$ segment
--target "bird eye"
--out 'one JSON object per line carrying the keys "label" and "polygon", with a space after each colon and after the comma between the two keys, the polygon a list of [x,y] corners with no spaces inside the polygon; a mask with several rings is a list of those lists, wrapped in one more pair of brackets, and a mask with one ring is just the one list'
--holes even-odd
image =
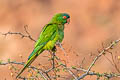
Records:
{"label": "bird eye", "polygon": [[63,15],[63,19],[66,19],[68,17],[64,16]]}

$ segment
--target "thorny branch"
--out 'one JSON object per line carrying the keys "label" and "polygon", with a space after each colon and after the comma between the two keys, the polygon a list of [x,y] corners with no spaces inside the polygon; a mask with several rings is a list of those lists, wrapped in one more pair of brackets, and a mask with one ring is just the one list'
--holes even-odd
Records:
{"label": "thorny branch", "polygon": [[95,57],[93,61],[90,65],[86,73],[82,75],[78,78],[78,80],[82,79],[86,76],[87,76],[89,72],[93,66],[100,57],[111,49],[113,49],[114,46],[119,42],[120,42],[120,39],[117,40],[112,42],[109,46],[105,48]]}
{"label": "thorny branch", "polygon": [[25,27],[24,25],[24,31],[25,31],[27,35],[24,34],[20,32],[10,32],[10,31],[6,33],[1,33],[0,31],[1,34],[5,36],[10,35],[18,35],[22,37],[20,38],[26,38],[24,37],[28,38],[33,41],[36,42],[36,40],[32,38],[32,37],[27,30],[27,26],[28,28],[27,24]]}
{"label": "thorny branch", "polygon": [[[5,65],[12,64],[23,65],[24,67],[24,62],[19,62],[13,61],[10,61],[6,62],[0,62],[0,65]],[[41,70],[42,72],[42,70],[32,66],[30,66],[28,67],[34,70],[37,70],[39,74],[43,77],[44,80],[48,80],[47,79],[43,74],[43,73],[39,71]],[[28,78],[21,77],[21,76],[18,78],[25,80]]]}
{"label": "thorny branch", "polygon": [[64,53],[64,56],[66,56],[66,53],[61,43],[59,41],[58,43],[57,41],[56,46],[57,44]]}
{"label": "thorny branch", "polygon": [[[108,78],[119,77],[120,77],[120,74],[112,73],[107,74],[109,73],[102,73],[102,74],[94,72],[95,71],[91,72],[93,71],[89,71],[88,74],[84,74],[84,76],[91,75],[101,76],[102,77],[103,76]],[[70,67],[66,67],[66,65],[62,64],[57,67],[63,66],[64,68],[65,69],[73,76],[75,80],[79,80],[77,78],[71,70],[82,71],[86,73],[88,70],[86,70],[82,68],[76,68]],[[28,67],[34,70],[37,70],[40,75],[41,75],[44,80],[49,80],[46,78],[47,77],[43,75],[46,74],[48,78],[48,75],[50,80],[51,80],[51,78],[48,74],[47,70],[45,71],[44,71],[41,69],[39,69],[33,66],[30,66]],[[8,62],[1,62],[0,65],[6,65],[11,64],[24,65],[24,62],[19,62],[12,61]],[[28,80],[30,79],[23,77],[21,77],[20,75],[19,79]],[[81,77],[82,79],[82,76]]]}
{"label": "thorny branch", "polygon": [[[120,39],[117,40],[112,42],[109,46],[105,48],[100,52],[99,53],[94,59],[90,65],[86,71],[86,69],[74,67],[75,68],[71,67],[67,67],[64,63],[63,65],[60,61],[61,64],[60,64],[56,66],[55,62],[55,58],[58,57],[54,54],[56,53],[54,53],[51,60],[52,62],[52,67],[47,70],[43,70],[35,67],[33,66],[29,66],[29,68],[34,69],[32,70],[37,71],[38,74],[42,76],[41,77],[45,80],[52,80],[52,78],[49,74],[49,72],[53,71],[58,68],[62,66],[64,69],[72,75],[75,80],[80,80],[89,75],[95,75],[101,77],[105,77],[109,79],[115,77],[120,77],[120,74],[112,73],[105,73],[99,74],[101,73],[96,73],[95,71],[91,71],[91,69],[95,64],[98,59],[104,54],[107,52],[109,52],[109,50],[113,49],[114,46],[119,42],[120,42]],[[24,37],[28,38],[33,41],[36,42],[36,40],[34,40],[27,30],[27,27],[29,26],[24,26],[24,30],[27,35],[24,34],[20,32],[14,32],[0,33],[5,36],[15,34],[13,35],[18,35],[22,37],[20,38],[26,38]],[[20,62],[11,61],[7,62],[0,62],[0,65],[6,65],[11,64],[24,65],[24,62]],[[79,77],[75,75],[76,74],[72,72],[72,70],[81,71],[85,73],[80,76]],[[64,49],[61,44],[58,43],[57,45],[63,50],[66,55],[66,51],[65,53]],[[25,80],[29,80],[28,78],[20,76],[19,79]],[[34,77],[31,77],[31,79],[34,79]],[[112,58],[113,60],[113,55]]]}
{"label": "thorny branch", "polygon": [[117,72],[120,73],[120,71],[118,67],[117,66],[117,65],[114,60],[112,52],[108,52],[111,54],[112,60],[112,61],[104,55],[108,61],[113,65],[111,66],[114,66]]}
{"label": "thorny branch", "polygon": [[[101,76],[102,77],[103,76],[109,78],[116,77],[120,77],[120,74],[111,73],[107,74],[109,73],[102,73],[102,74],[94,72],[95,71],[91,72],[93,71],[89,71],[88,74],[84,74],[83,76],[92,75]],[[86,70],[82,68],[73,68],[78,71],[82,71],[86,73],[88,70]],[[81,76],[80,76],[81,78],[83,77]]]}

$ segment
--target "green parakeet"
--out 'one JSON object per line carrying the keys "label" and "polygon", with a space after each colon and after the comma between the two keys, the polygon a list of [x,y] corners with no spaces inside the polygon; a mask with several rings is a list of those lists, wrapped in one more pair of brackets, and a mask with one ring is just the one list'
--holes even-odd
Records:
{"label": "green parakeet", "polygon": [[31,63],[36,59],[39,54],[40,54],[45,50],[47,50],[52,51],[52,50],[55,46],[56,43],[59,42],[61,43],[64,37],[64,25],[65,23],[69,23],[70,22],[70,18],[69,14],[65,13],[59,13],[54,16],[53,17],[51,21],[43,27],[43,28],[38,39],[36,43],[33,51],[28,58],[28,60],[24,67],[18,74],[16,77],[16,78],[19,77],[20,74],[29,66],[30,66]]}

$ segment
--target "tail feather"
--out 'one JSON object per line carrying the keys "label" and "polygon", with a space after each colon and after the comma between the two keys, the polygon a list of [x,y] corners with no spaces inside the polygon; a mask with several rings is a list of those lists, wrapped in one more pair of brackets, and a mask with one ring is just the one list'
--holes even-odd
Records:
{"label": "tail feather", "polygon": [[24,67],[18,74],[16,77],[17,79],[23,71],[29,66],[30,66],[31,63],[36,59],[37,55],[33,55],[35,56],[31,56],[33,57],[31,58],[27,61],[27,63]]}
{"label": "tail feather", "polygon": [[42,49],[44,45],[39,45],[41,46],[37,46],[30,55],[26,64],[22,70],[20,71],[16,77],[17,79],[23,71],[29,66],[30,66],[31,63],[35,60],[38,55],[44,51],[44,49]]}

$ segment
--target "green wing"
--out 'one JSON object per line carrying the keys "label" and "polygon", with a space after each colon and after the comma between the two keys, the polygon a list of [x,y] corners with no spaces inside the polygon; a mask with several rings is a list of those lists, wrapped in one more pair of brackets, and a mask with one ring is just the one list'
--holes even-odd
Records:
{"label": "green wing", "polygon": [[[35,47],[33,51],[28,58],[29,61],[30,57],[36,53],[36,50],[35,49],[39,47],[37,46],[40,46],[44,47],[47,43],[49,41],[53,39],[54,39],[55,35],[56,35],[57,25],[55,24],[47,24],[42,30],[42,32],[41,32],[39,37],[35,45]],[[42,47],[40,47],[40,48],[41,48]],[[39,50],[39,49],[38,48],[38,50]],[[38,52],[38,54],[39,54],[39,53]]]}
{"label": "green wing", "polygon": [[35,45],[35,48],[41,44],[44,43],[48,42],[48,41],[53,39],[55,36],[57,28],[57,25],[55,24],[47,24],[42,30],[42,32],[41,32],[39,37]]}
{"label": "green wing", "polygon": [[35,45],[35,47],[33,51],[28,58],[28,60],[26,64],[22,70],[20,71],[16,77],[17,78],[29,65],[35,60],[38,55],[44,51],[43,47],[47,44],[47,42],[55,38],[57,27],[57,25],[55,24],[48,24],[42,29],[42,33],[41,31],[40,36]]}

